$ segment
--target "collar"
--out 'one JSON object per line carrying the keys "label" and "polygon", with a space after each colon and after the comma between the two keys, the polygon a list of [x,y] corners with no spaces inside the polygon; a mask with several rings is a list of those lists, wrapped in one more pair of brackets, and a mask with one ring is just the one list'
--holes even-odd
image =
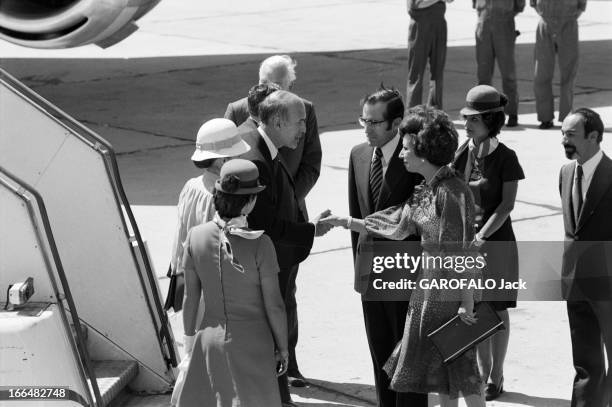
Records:
{"label": "collar", "polygon": [[214,185],[215,185],[216,180],[219,179],[219,175],[213,173],[208,171],[209,170],[204,170],[202,175],[202,179],[205,189],[212,194],[215,189]]}
{"label": "collar", "polygon": [[258,126],[257,130],[264,140],[269,150],[272,159],[273,161],[276,157],[278,153],[278,149],[274,144],[267,134],[265,132],[261,126]]}
{"label": "collar", "polygon": [[[596,154],[584,163],[582,164],[583,174],[584,179],[589,179],[592,175],[603,157],[603,151],[600,149]],[[576,167],[578,164],[576,160]]]}
{"label": "collar", "polygon": [[392,159],[399,142],[399,131],[395,136],[384,145],[381,148],[382,153],[383,155],[384,161],[386,164],[390,163],[391,159]]}

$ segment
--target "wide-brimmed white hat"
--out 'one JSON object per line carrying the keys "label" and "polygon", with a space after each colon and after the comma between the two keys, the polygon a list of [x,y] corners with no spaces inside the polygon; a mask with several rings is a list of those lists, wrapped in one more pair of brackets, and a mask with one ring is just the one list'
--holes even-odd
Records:
{"label": "wide-brimmed white hat", "polygon": [[220,118],[215,118],[204,123],[200,128],[197,135],[196,148],[191,158],[194,161],[200,161],[219,158],[232,157],[243,154],[250,150],[250,146],[241,138],[236,125],[231,120]]}

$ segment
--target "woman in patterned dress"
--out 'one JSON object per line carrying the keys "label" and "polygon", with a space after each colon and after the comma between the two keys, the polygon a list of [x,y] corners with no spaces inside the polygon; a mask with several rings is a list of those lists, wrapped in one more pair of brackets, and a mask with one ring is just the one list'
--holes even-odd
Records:
{"label": "woman in patterned dress", "polygon": [[[403,139],[403,148],[400,154],[407,171],[420,173],[426,181],[415,189],[413,196],[405,203],[367,216],[364,220],[347,217],[331,216],[325,221],[359,232],[363,231],[389,239],[401,240],[411,234],[420,235],[424,254],[431,256],[460,253],[465,254],[473,239],[474,204],[472,195],[467,186],[448,165],[452,160],[458,145],[458,135],[452,123],[444,112],[422,106],[417,106],[409,110],[399,129]],[[457,406],[459,396],[463,396],[468,407],[484,407],[482,384],[477,364],[475,350],[471,349],[449,364],[444,364],[441,355],[427,335],[458,314],[465,323],[470,324],[476,322],[473,310],[476,293],[469,289],[457,291],[430,288],[424,290],[418,281],[425,279],[447,279],[456,277],[456,270],[426,266],[422,270],[415,289],[412,293],[402,340],[384,367],[391,379],[391,388],[398,392],[439,393],[442,407]],[[468,270],[462,273],[462,278],[477,278],[476,270]]]}

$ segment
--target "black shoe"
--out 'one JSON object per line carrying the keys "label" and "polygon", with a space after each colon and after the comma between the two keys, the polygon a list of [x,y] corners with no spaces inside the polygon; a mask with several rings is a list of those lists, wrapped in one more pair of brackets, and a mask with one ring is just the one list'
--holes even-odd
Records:
{"label": "black shoe", "polygon": [[485,393],[485,400],[488,401],[494,400],[496,399],[504,392],[503,387],[503,376],[498,387],[493,383],[489,383],[486,388]]}
{"label": "black shoe", "polygon": [[554,126],[553,121],[543,121],[545,122],[541,122],[539,126],[539,129],[549,129],[553,127]]}
{"label": "black shoe", "polygon": [[307,381],[304,377],[298,370],[287,371],[288,380],[289,384],[294,387],[304,387],[307,385]]}
{"label": "black shoe", "polygon": [[506,125],[506,127],[516,127],[518,124],[518,119],[517,115],[512,114],[511,116],[510,114]]}

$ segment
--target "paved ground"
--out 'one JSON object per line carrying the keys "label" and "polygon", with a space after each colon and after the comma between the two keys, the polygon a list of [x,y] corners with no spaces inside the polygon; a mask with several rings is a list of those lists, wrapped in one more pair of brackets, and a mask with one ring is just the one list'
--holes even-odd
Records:
{"label": "paved ground", "polygon": [[[144,237],[148,242],[163,292],[168,281],[163,277],[169,257],[177,196],[185,180],[198,173],[188,160],[199,123],[223,114],[227,102],[243,96],[256,79],[258,62],[271,53],[290,52],[299,62],[296,92],[316,103],[324,155],[321,178],[307,200],[311,214],[329,208],[338,213],[347,213],[346,184],[347,162],[350,148],[365,138],[356,124],[359,98],[382,83],[404,88],[406,64],[405,43],[407,20],[403,1],[314,0],[253,2],[234,0],[214,5],[195,0],[164,1],[142,21],[141,30],[125,42],[105,51],[89,46],[74,50],[44,51],[23,49],[4,43],[0,44],[0,64],[54,103],[110,141],[118,153],[122,178]],[[336,229],[316,242],[311,256],[300,268],[298,299],[300,314],[300,339],[298,354],[303,374],[313,379],[311,387],[294,392],[295,398],[302,406],[369,406],[374,404],[373,380],[358,296],[352,290],[352,275],[348,233]],[[562,225],[557,187],[558,168],[566,161],[560,145],[560,129],[538,131],[532,92],[532,58],[536,15],[529,9],[517,19],[517,28],[522,32],[517,49],[521,127],[503,132],[502,141],[516,150],[527,177],[520,185],[513,220],[518,240],[549,241],[561,239]],[[564,303],[553,302],[523,302],[511,313],[512,331],[505,376],[507,393],[491,406],[568,406],[572,377],[571,354]],[[603,115],[608,126],[612,123],[612,79],[609,74],[612,63],[612,3],[591,0],[581,20],[581,61],[574,104],[594,107]],[[473,39],[474,14],[467,1],[458,0],[448,7],[449,39],[445,87],[445,109],[456,118],[466,92],[475,82]],[[131,398],[130,406],[167,405],[168,396]],[[182,338],[180,322],[173,316],[175,338]],[[604,138],[604,150],[611,151],[610,141]],[[430,405],[436,405],[436,396],[431,396]]]}

